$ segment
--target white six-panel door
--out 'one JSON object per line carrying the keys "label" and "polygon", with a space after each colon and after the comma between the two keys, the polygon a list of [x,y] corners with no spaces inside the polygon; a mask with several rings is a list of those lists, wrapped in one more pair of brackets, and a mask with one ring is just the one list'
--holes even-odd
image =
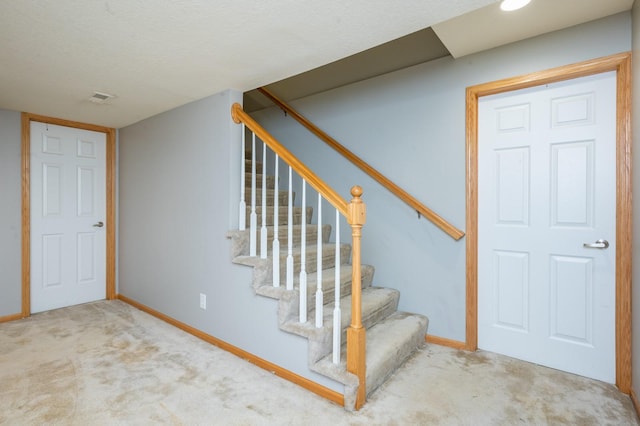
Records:
{"label": "white six-panel door", "polygon": [[103,133],[36,122],[31,122],[31,189],[31,313],[39,312],[106,298],[106,135]]}
{"label": "white six-panel door", "polygon": [[611,72],[564,82],[480,98],[479,111],[478,280],[478,346],[483,349],[613,383],[615,379],[615,217],[616,74]]}

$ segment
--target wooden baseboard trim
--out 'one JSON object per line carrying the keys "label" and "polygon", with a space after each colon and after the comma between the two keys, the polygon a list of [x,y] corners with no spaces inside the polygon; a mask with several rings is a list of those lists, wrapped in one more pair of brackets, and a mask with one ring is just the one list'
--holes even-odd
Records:
{"label": "wooden baseboard trim", "polygon": [[304,388],[318,395],[339,405],[344,406],[344,395],[321,385],[299,375],[261,358],[186,324],[179,321],[118,293],[117,299],[170,324],[180,329],[243,359],[280,377]]}
{"label": "wooden baseboard trim", "polygon": [[639,419],[640,417],[640,401],[635,393],[633,389],[631,389],[630,393],[630,397],[635,409],[638,416]]}
{"label": "wooden baseboard trim", "polygon": [[22,314],[20,313],[16,314],[14,314],[0,317],[0,323],[2,323],[16,320],[24,318]]}
{"label": "wooden baseboard trim", "polygon": [[426,334],[425,337],[425,342],[429,343],[461,350],[466,350],[466,344],[463,342],[446,338],[430,335]]}

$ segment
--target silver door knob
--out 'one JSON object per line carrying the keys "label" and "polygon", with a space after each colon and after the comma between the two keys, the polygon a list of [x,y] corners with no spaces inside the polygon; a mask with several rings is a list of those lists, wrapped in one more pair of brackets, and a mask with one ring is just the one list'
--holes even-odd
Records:
{"label": "silver door knob", "polygon": [[100,222],[93,224],[93,227],[98,227],[100,228],[104,226],[104,223],[102,221],[98,221]]}
{"label": "silver door knob", "polygon": [[583,247],[587,248],[606,249],[610,246],[608,241],[603,239],[599,239],[594,243],[585,243],[584,242]]}

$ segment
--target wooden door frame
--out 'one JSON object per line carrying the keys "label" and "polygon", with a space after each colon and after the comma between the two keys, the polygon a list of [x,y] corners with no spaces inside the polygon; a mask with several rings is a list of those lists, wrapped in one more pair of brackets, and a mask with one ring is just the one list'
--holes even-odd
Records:
{"label": "wooden door frame", "polygon": [[111,300],[116,298],[115,283],[115,157],[116,153],[115,144],[115,129],[107,127],[49,117],[23,112],[21,116],[21,148],[22,198],[21,237],[22,249],[21,253],[22,261],[22,300],[21,315],[24,319],[31,314],[30,288],[31,282],[30,276],[31,258],[30,235],[31,226],[30,189],[30,175],[31,171],[30,158],[30,146],[31,140],[30,125],[33,121],[104,133],[106,137],[106,299]]}
{"label": "wooden door frame", "polygon": [[631,324],[632,282],[632,190],[631,86],[631,52],[627,52],[543,71],[468,87],[466,93],[466,212],[466,335],[465,350],[477,351],[478,275],[478,132],[478,101],[479,97],[512,91],[565,80],[612,71],[616,71],[617,85],[616,104],[617,108],[616,127],[616,269],[615,280],[616,291],[615,316],[616,384],[621,392],[628,394],[631,389],[631,347],[632,343]]}

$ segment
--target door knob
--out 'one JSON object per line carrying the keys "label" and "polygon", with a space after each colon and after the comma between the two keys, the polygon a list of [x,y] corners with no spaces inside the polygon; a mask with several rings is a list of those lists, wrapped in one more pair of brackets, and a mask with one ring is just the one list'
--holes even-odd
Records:
{"label": "door knob", "polygon": [[588,248],[605,249],[609,247],[609,243],[608,241],[603,239],[599,239],[594,243],[585,243],[584,242],[583,247]]}
{"label": "door knob", "polygon": [[98,227],[100,228],[104,226],[104,223],[101,221],[98,222],[94,224],[93,223],[93,227]]}

